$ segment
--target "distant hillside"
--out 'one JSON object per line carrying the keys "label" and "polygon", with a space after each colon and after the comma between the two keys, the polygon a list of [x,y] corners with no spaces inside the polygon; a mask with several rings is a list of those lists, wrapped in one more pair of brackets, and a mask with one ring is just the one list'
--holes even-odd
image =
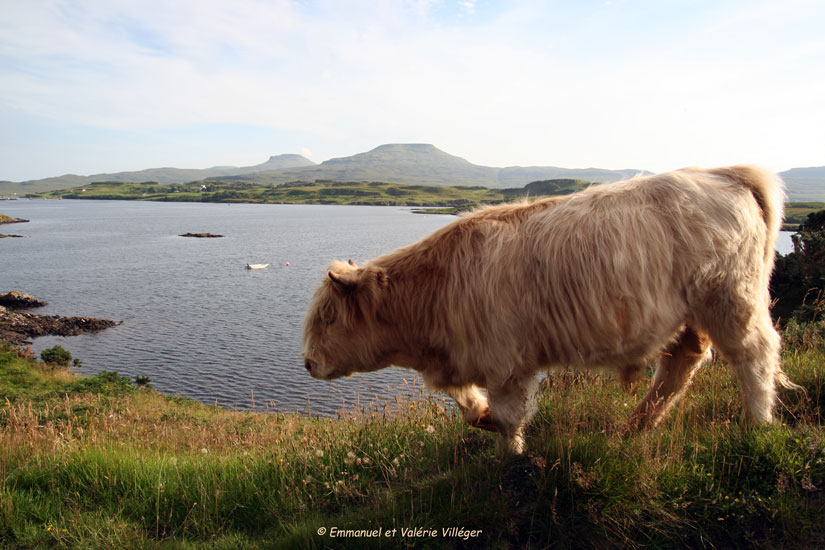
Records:
{"label": "distant hillside", "polygon": [[290,182],[277,185],[266,185],[237,181],[208,180],[204,182],[196,182],[169,184],[122,182],[97,182],[86,186],[52,191],[38,196],[45,198],[125,200],[191,202],[231,202],[297,204],[358,204],[363,205],[445,207],[463,210],[475,208],[481,205],[549,195],[564,195],[583,189],[592,183],[578,180],[565,179],[535,182],[519,188],[496,189],[480,186],[442,186],[408,185],[390,182],[357,182],[335,181]]}
{"label": "distant hillside", "polygon": [[[501,168],[476,165],[460,157],[449,154],[430,144],[386,144],[369,151],[346,157],[334,158],[317,164],[299,155],[285,155],[273,156],[265,163],[247,167],[233,167],[219,166],[202,170],[169,168],[162,168],[88,176],[69,175],[19,183],[0,182],[0,195],[39,193],[53,190],[87,186],[95,182],[107,181],[177,183],[218,181],[259,186],[278,185],[291,182],[340,181],[384,182],[411,185],[444,186],[481,186],[497,189],[522,187],[531,182],[555,179],[583,180],[598,183],[619,181],[650,172],[639,169],[610,170],[595,168],[574,169],[551,166],[509,167]],[[789,199],[793,201],[825,201],[825,167],[796,168],[780,173],[786,182]]]}
{"label": "distant hillside", "polygon": [[266,172],[234,177],[219,177],[213,179],[275,185],[292,181],[381,181],[411,185],[453,186],[458,185],[481,186],[496,188],[523,186],[533,181],[560,178],[607,182],[618,181],[645,172],[641,170],[570,169],[554,167],[517,167],[499,168],[476,165],[462,158],[447,153],[429,144],[386,144],[367,152],[347,157],[331,159],[316,166]]}
{"label": "distant hillside", "polygon": [[528,182],[551,179],[572,179],[600,183],[609,183],[632,178],[639,175],[649,175],[653,172],[642,170],[631,169],[611,170],[594,168],[578,169],[572,169],[553,167],[538,167],[510,167],[501,169],[498,175],[498,179],[501,186],[515,186],[524,185]]}
{"label": "distant hillside", "polygon": [[22,182],[0,182],[0,196],[10,195],[16,193],[21,196],[30,193],[40,193],[60,189],[89,185],[95,182],[106,181],[147,182],[151,181],[163,184],[180,183],[206,179],[217,176],[229,176],[316,165],[311,161],[298,154],[282,154],[284,155],[271,156],[269,160],[261,164],[247,167],[217,166],[205,169],[184,169],[167,167],[114,173],[105,173],[86,176],[66,175],[38,180],[33,180]]}
{"label": "distant hillside", "polygon": [[787,194],[790,201],[825,201],[825,166],[821,167],[795,168],[780,173],[780,175],[786,183]]}

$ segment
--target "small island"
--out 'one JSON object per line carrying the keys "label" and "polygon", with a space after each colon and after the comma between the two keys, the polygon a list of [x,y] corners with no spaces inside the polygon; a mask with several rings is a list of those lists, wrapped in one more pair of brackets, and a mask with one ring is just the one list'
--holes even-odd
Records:
{"label": "small island", "polygon": [[[24,223],[29,222],[29,220],[11,217],[0,213],[0,225],[5,224],[20,223]],[[22,238],[22,235],[8,234],[0,234],[0,238]]]}
{"label": "small island", "polygon": [[19,223],[26,223],[31,220],[10,217],[4,214],[0,214],[0,225],[4,224]]}
{"label": "small island", "polygon": [[179,236],[183,237],[204,238],[219,238],[223,237],[223,235],[208,233],[194,233],[188,232]]}

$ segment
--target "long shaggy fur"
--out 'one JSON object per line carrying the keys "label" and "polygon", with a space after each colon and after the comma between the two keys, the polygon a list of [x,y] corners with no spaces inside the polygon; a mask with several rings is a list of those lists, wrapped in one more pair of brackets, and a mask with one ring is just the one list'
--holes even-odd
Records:
{"label": "long shaggy fur", "polygon": [[[758,422],[770,422],[776,382],[791,385],[778,366],[780,340],[770,320],[768,285],[783,208],[783,184],[772,174],[749,165],[714,169],[690,168],[591,188],[569,196],[486,208],[459,219],[418,242],[358,266],[335,262],[314,297],[305,321],[304,334],[306,367],[314,377],[329,378],[396,365],[420,370],[427,385],[450,392],[471,424],[501,432],[500,452],[524,452],[523,429],[532,414],[537,371],[550,367],[603,367],[616,370],[624,380],[639,371],[643,362],[660,357],[652,387],[627,423],[631,428],[655,423],[682,393],[695,369],[707,356],[710,343],[727,359],[740,381],[748,418]],[[487,399],[477,388],[487,388]]]}

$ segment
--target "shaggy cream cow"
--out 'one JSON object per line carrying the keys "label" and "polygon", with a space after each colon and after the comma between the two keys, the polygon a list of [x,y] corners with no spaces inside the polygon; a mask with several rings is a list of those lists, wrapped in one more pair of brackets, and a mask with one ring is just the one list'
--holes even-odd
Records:
{"label": "shaggy cream cow", "polygon": [[615,369],[624,382],[632,380],[646,361],[659,357],[651,387],[627,423],[633,429],[656,423],[683,393],[695,370],[708,355],[711,343],[726,359],[740,383],[746,418],[757,423],[771,422],[777,384],[793,386],[779,366],[780,338],[770,321],[768,285],[783,208],[783,187],[775,176],[752,166],[711,169],[692,168],[593,187],[575,194],[528,203],[489,207],[465,216],[413,244],[363,264],[334,262],[313,298],[304,325],[304,365],[313,377],[327,379],[399,365],[419,371],[428,387],[451,394],[469,424],[499,432],[498,453],[524,453],[524,427],[533,414],[538,372],[548,368],[597,366]]}

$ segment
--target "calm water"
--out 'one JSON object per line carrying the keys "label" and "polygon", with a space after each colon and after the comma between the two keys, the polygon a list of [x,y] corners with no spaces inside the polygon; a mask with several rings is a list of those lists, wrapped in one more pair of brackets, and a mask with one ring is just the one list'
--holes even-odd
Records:
{"label": "calm water", "polygon": [[[106,201],[17,201],[0,202],[0,212],[32,221],[4,227],[3,232],[26,235],[24,239],[0,239],[0,291],[22,290],[50,302],[37,313],[99,317],[124,322],[120,326],[94,334],[67,338],[49,337],[36,339],[33,348],[36,352],[59,343],[83,362],[82,371],[90,374],[113,369],[127,376],[148,375],[158,390],[236,408],[253,408],[265,408],[332,415],[344,406],[389,401],[413,388],[414,372],[394,368],[329,383],[312,379],[303,369],[301,357],[301,323],[310,298],[331,259],[363,261],[409,243],[454,220],[452,216],[414,215],[408,209],[387,207],[209,204]],[[208,232],[225,235],[219,239],[195,239],[176,236],[186,232]],[[792,250],[790,233],[782,233],[777,247],[782,254]],[[245,270],[245,263],[271,263],[268,270]]]}
{"label": "calm water", "polygon": [[776,248],[779,253],[785,255],[789,253],[793,252],[793,244],[791,236],[795,233],[781,230],[776,244]]}
{"label": "calm water", "polygon": [[[207,204],[107,201],[17,201],[0,202],[0,212],[32,221],[5,227],[4,232],[25,235],[23,239],[0,239],[0,291],[22,290],[50,303],[37,313],[97,317],[121,321],[122,325],[94,334],[67,338],[49,337],[35,339],[33,349],[37,352],[58,343],[83,361],[83,373],[115,370],[127,376],[148,375],[157,390],[232,407],[247,408],[261,407],[332,415],[343,406],[393,399],[399,392],[410,391],[415,373],[397,368],[328,383],[310,378],[301,361],[301,323],[311,296],[331,259],[365,260],[408,244],[454,219],[450,216],[412,214],[409,209],[391,207]],[[226,236],[218,239],[183,238],[176,235],[188,232],[209,232]],[[246,263],[271,263],[267,270],[245,270]]]}

